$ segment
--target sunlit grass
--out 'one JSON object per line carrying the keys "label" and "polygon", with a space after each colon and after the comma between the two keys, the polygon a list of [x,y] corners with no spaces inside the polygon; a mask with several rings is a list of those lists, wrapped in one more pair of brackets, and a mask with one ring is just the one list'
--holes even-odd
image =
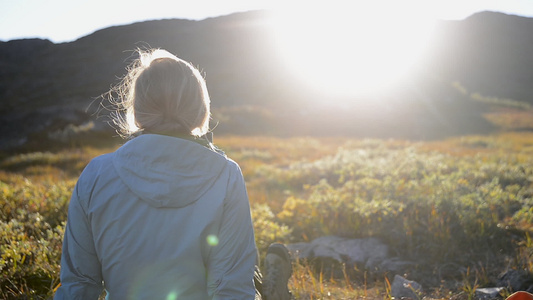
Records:
{"label": "sunlit grass", "polygon": [[510,109],[506,110],[500,110],[484,114],[485,118],[500,128],[508,130],[533,130],[533,109],[523,110],[519,110],[515,109],[513,110]]}
{"label": "sunlit grass", "polygon": [[[406,257],[425,256],[429,273],[440,271],[442,261],[469,269],[468,274],[457,271],[441,285],[433,286],[429,292],[434,299],[450,298],[450,294],[465,295],[475,286],[484,284],[506,267],[533,270],[531,235],[533,228],[533,133],[507,133],[484,136],[457,137],[439,141],[363,140],[340,138],[292,138],[217,136],[214,142],[241,166],[249,193],[258,247],[262,256],[270,243],[308,241],[316,237],[329,234],[355,238],[377,236],[383,239]],[[0,298],[23,296],[41,299],[51,296],[58,283],[60,249],[68,199],[78,176],[91,158],[116,149],[119,144],[111,144],[104,147],[74,147],[52,151],[39,151],[20,154],[3,154],[0,163],[0,228],[2,235],[0,266],[2,274],[0,281]],[[364,270],[346,272],[340,278],[312,268],[307,262],[296,262],[289,285],[297,299],[390,299],[387,277],[367,278]],[[515,240],[508,239],[507,230],[512,230]]]}

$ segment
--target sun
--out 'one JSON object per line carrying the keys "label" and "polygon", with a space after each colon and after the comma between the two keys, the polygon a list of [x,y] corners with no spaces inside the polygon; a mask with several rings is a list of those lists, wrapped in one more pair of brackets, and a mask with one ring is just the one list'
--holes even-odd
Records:
{"label": "sun", "polygon": [[308,4],[276,11],[271,24],[277,50],[290,71],[305,87],[330,95],[349,96],[380,92],[400,82],[416,65],[427,45],[433,28],[434,20],[424,6],[424,1],[409,1],[332,1],[322,5]]}

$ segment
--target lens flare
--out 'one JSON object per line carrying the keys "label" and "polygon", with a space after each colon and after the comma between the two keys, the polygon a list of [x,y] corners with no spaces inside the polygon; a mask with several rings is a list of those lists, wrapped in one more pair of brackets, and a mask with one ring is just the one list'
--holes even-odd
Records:
{"label": "lens flare", "polygon": [[167,295],[166,300],[176,300],[178,298],[177,293],[173,291],[174,292],[169,293],[169,295]]}
{"label": "lens flare", "polygon": [[219,241],[217,236],[213,235],[208,235],[206,239],[208,244],[208,245],[213,246],[213,247],[218,245]]}

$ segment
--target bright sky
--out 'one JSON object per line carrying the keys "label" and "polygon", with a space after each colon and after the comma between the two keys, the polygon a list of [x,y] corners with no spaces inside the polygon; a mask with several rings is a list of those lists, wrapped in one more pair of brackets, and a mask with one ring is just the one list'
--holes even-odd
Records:
{"label": "bright sky", "polygon": [[[195,0],[182,1],[178,0],[150,0],[146,1],[132,0],[26,0],[0,0],[0,41],[24,38],[45,38],[55,42],[69,42],[98,30],[115,25],[122,25],[147,20],[170,18],[200,19],[229,14],[235,12],[259,9],[277,9],[289,6],[293,8],[316,2],[288,0]],[[423,2],[412,0],[391,0],[382,2],[381,9],[385,11],[394,9],[387,4],[398,3],[405,3],[405,7],[421,13],[426,12],[440,19],[462,19],[476,12],[487,10],[497,11],[524,16],[533,16],[533,0],[425,0],[422,10],[417,3]],[[327,5],[332,7],[338,5],[359,5],[377,1],[373,0],[358,1],[328,1]]]}

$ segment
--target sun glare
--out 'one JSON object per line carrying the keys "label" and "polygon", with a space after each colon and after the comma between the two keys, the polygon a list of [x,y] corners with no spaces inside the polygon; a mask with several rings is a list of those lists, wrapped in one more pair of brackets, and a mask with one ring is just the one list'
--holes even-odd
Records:
{"label": "sun glare", "polygon": [[347,96],[379,92],[399,82],[416,64],[429,39],[434,23],[433,18],[423,6],[423,2],[403,1],[377,1],[351,2],[345,1],[343,6],[334,1],[322,6],[306,5],[277,11],[272,23],[278,51],[295,76],[300,79],[305,86],[326,94]]}

